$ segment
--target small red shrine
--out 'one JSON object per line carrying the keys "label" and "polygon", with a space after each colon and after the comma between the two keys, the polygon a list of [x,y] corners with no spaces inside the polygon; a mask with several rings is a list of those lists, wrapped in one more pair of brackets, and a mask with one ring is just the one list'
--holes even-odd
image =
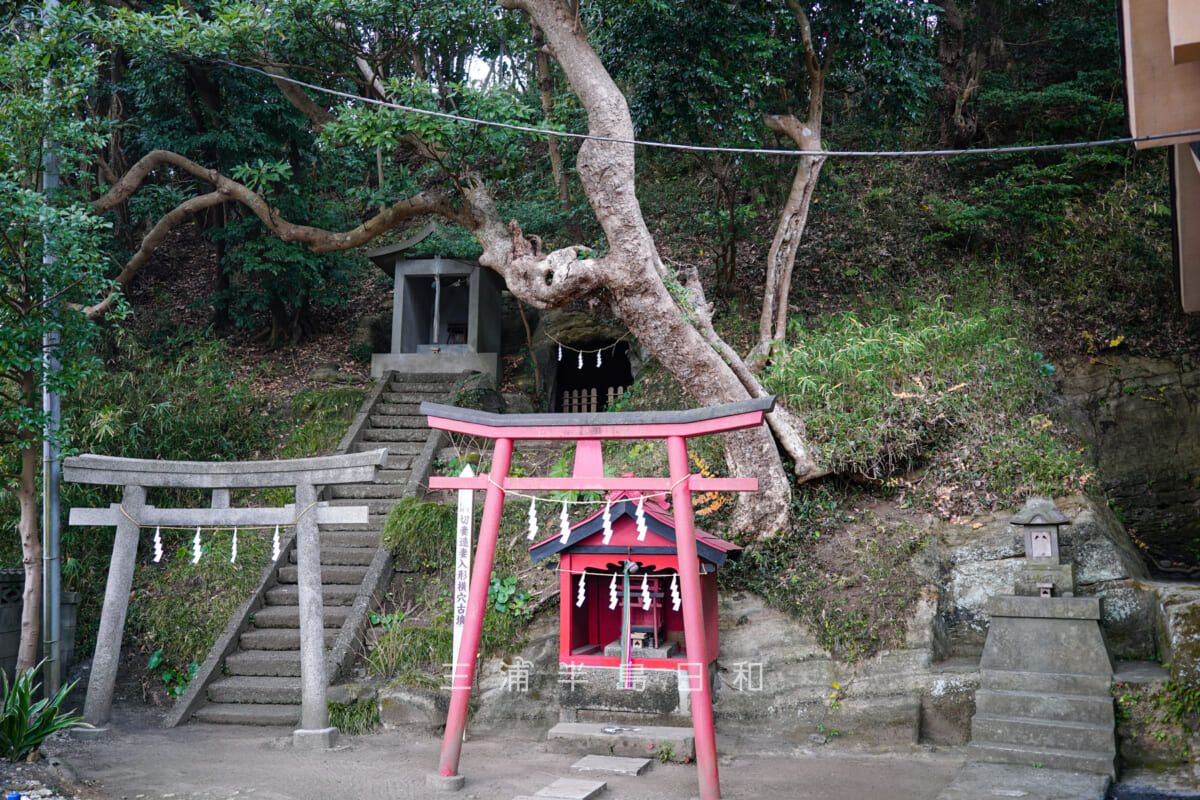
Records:
{"label": "small red shrine", "polygon": [[[565,539],[558,533],[529,548],[535,564],[558,554],[560,583],[560,663],[587,666],[620,666],[624,661],[649,668],[676,668],[688,658],[679,583],[679,557],[676,545],[676,526],[662,495],[619,489],[608,496],[609,506],[572,527]],[[695,535],[707,662],[711,663],[718,654],[717,568],[740,557],[742,548],[697,528]],[[638,500],[645,529],[641,532],[638,522]],[[607,528],[604,523],[606,512],[611,523]]]}

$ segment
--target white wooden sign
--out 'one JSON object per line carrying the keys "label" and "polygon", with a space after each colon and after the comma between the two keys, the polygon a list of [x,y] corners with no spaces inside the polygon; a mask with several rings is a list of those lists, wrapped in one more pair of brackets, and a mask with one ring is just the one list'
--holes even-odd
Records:
{"label": "white wooden sign", "polygon": [[[474,492],[469,489],[460,489],[458,495],[455,560],[453,642],[453,659],[455,675],[460,668],[460,649],[465,622],[470,583],[470,568],[472,533],[474,518]],[[474,472],[469,464],[464,467],[459,477],[474,477]]]}

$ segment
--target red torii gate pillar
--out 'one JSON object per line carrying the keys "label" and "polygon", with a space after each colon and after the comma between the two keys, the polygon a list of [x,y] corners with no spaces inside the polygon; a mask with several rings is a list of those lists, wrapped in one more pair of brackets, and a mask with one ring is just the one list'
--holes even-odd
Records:
{"label": "red torii gate pillar", "polygon": [[[708,478],[689,474],[687,438],[758,426],[776,399],[772,396],[718,406],[675,412],[643,412],[499,415],[424,402],[420,407],[431,428],[491,439],[495,442],[490,473],[472,478],[431,477],[430,489],[485,489],[486,496],[473,569],[460,654],[453,670],[453,686],[438,774],[430,779],[444,788],[461,788],[458,767],[505,493],[509,490],[637,490],[645,492],[671,492],[675,523],[689,678],[693,690],[691,705],[701,800],[719,800],[720,792],[699,572],[691,491],[757,491],[758,479]],[[669,478],[607,478],[604,474],[602,442],[607,439],[666,439],[668,451]],[[576,440],[577,448],[572,478],[509,477],[513,443],[517,440]]]}

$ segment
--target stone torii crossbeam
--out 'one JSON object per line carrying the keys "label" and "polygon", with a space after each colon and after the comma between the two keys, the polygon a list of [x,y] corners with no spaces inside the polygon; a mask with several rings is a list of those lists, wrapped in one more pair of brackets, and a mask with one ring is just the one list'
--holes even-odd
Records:
{"label": "stone torii crossbeam", "polygon": [[[490,439],[495,442],[490,473],[474,477],[431,477],[429,489],[474,489],[487,490],[474,564],[461,649],[453,670],[453,686],[438,773],[428,776],[431,787],[454,790],[464,786],[458,767],[502,511],[507,490],[563,491],[618,490],[670,493],[675,517],[679,573],[690,686],[694,687],[691,705],[701,800],[719,800],[720,792],[712,706],[691,491],[757,491],[756,478],[709,478],[689,474],[687,438],[759,426],[776,399],[772,396],[718,406],[683,411],[564,414],[493,414],[424,402],[420,408],[431,428]],[[670,477],[605,477],[602,444],[607,439],[666,439]],[[513,445],[516,440],[575,440],[576,451],[572,478],[509,477]]]}
{"label": "stone torii crossbeam", "polygon": [[[85,720],[100,730],[109,724],[114,687],[141,527],[249,527],[296,526],[301,655],[302,710],[300,728],[293,732],[293,743],[299,747],[316,748],[332,746],[337,731],[329,726],[326,699],[327,680],[323,636],[323,605],[318,523],[365,524],[369,519],[367,506],[330,506],[317,500],[318,486],[372,481],[377,468],[386,465],[387,450],[379,449],[367,452],[315,458],[249,462],[193,462],[132,459],[87,454],[64,460],[64,480],[77,483],[124,486],[122,501],[107,508],[71,508],[69,525],[117,527],[84,711]],[[230,508],[230,490],[294,486],[296,503],[279,508]],[[146,503],[146,488],[176,488],[212,490],[211,508],[157,508]]]}

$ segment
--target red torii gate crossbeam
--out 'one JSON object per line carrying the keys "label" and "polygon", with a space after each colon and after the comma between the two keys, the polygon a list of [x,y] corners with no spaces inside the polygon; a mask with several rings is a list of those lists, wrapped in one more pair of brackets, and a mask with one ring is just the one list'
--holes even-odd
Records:
{"label": "red torii gate crossbeam", "polygon": [[[719,800],[720,793],[697,552],[691,491],[757,491],[756,478],[707,478],[689,474],[687,438],[753,427],[762,424],[764,414],[772,409],[775,397],[767,397],[687,411],[501,415],[424,402],[420,408],[431,428],[495,440],[490,474],[473,477],[431,477],[429,488],[487,490],[473,569],[460,654],[454,668],[453,686],[438,774],[445,780],[457,778],[459,760],[505,494],[510,490],[634,490],[672,493],[690,685],[694,686],[691,705],[701,800]],[[601,442],[607,439],[666,439],[670,478],[605,477]],[[577,440],[572,478],[508,477],[514,440],[572,440]]]}

